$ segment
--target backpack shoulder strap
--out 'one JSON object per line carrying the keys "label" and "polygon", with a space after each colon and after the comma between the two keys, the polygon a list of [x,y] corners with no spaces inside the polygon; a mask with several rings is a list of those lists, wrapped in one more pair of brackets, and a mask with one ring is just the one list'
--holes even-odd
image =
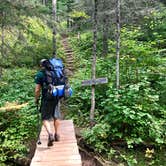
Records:
{"label": "backpack shoulder strap", "polygon": [[48,70],[45,70],[45,81],[47,85],[52,84],[53,85],[57,85],[58,81],[57,75],[56,72],[51,70],[52,71]]}

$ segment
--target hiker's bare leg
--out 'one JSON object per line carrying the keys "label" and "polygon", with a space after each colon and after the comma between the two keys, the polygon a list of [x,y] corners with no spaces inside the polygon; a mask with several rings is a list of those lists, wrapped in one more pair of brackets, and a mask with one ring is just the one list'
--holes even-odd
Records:
{"label": "hiker's bare leg", "polygon": [[59,141],[60,139],[60,137],[57,132],[58,132],[58,128],[60,124],[60,120],[55,118],[54,119],[54,127],[55,131],[54,138],[55,141]]}
{"label": "hiker's bare leg", "polygon": [[46,130],[48,134],[48,144],[46,145],[50,146],[53,146],[54,137],[51,130],[51,126],[49,121],[47,120],[43,120],[43,124],[46,129]]}
{"label": "hiker's bare leg", "polygon": [[57,135],[58,128],[60,124],[60,120],[55,118],[54,119],[54,126],[55,132]]}
{"label": "hiker's bare leg", "polygon": [[46,129],[47,133],[50,134],[52,133],[51,130],[50,122],[47,120],[43,120],[43,124]]}

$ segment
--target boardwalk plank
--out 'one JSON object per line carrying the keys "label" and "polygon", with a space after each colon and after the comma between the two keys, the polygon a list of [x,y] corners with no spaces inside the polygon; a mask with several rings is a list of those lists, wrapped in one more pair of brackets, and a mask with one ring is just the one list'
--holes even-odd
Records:
{"label": "boardwalk plank", "polygon": [[56,161],[48,163],[47,161],[47,163],[43,162],[44,163],[34,162],[33,166],[81,166],[81,161],[79,160],[69,160],[67,161]]}
{"label": "boardwalk plank", "polygon": [[36,158],[32,161],[41,162],[48,162],[57,161],[61,161],[76,160],[80,160],[80,158],[81,160],[80,155],[70,155],[72,154],[64,156],[60,155],[56,155],[52,154],[54,155],[48,154],[50,155],[46,154],[48,155],[40,155],[39,157],[39,155],[35,157]]}
{"label": "boardwalk plank", "polygon": [[[81,166],[81,158],[78,150],[76,136],[75,138],[74,126],[72,120],[63,120],[65,121],[61,121],[60,126],[58,130],[58,134],[60,135],[60,141],[58,142],[54,142],[54,145],[51,147],[47,147],[48,136],[46,131],[44,127],[42,127],[40,135],[42,144],[39,146],[38,144],[37,146],[34,157],[33,158],[30,166]],[[53,129],[53,124],[52,122],[51,128]]]}

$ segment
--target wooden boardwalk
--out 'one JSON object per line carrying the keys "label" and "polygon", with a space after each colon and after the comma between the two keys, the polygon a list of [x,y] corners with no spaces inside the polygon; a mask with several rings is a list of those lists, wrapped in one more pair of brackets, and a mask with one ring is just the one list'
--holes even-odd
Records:
{"label": "wooden boardwalk", "polygon": [[[47,142],[48,138],[47,133],[44,127],[43,126],[40,134],[40,138],[42,143],[41,145],[37,145],[35,153],[30,166],[80,166],[82,165],[81,160],[81,158],[78,150],[76,137],[75,136],[74,128],[72,120],[64,120],[60,122],[60,127],[59,125],[58,133],[60,136],[60,141],[58,142],[54,142],[54,145],[50,147],[47,147]],[[52,126],[53,128],[53,123]]]}

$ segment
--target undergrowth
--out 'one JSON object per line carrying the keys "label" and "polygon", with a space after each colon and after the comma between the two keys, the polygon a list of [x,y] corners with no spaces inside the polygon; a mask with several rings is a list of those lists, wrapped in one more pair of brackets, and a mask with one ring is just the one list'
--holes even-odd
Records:
{"label": "undergrowth", "polygon": [[[4,110],[0,110],[0,165],[8,161],[13,160],[20,157],[25,157],[29,152],[29,145],[28,145],[30,140],[36,137],[37,129],[36,125],[37,123],[37,114],[36,109],[34,103],[34,88],[33,83],[34,71],[26,68],[21,68],[19,69],[8,69],[3,71],[2,77],[0,81],[0,93],[1,95],[0,108],[4,108]],[[27,103],[24,107],[17,109],[17,106],[22,104]],[[5,107],[7,108],[6,111]]]}

